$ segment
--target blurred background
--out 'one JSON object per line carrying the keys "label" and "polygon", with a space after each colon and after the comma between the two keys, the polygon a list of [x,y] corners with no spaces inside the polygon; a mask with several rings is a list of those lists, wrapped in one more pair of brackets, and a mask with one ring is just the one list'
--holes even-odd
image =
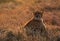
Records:
{"label": "blurred background", "polygon": [[[16,33],[23,30],[18,28],[25,26],[23,25],[27,25],[25,24],[27,23],[31,20],[33,19],[33,14],[31,14],[35,11],[40,11],[38,10],[43,9],[44,10],[43,17],[44,22],[46,26],[46,28],[49,34],[48,36],[53,39],[53,37],[55,37],[60,36],[60,0],[0,0],[0,29],[6,29],[11,31],[15,34],[18,34]],[[60,38],[59,37],[59,39],[60,39]],[[58,40],[57,39],[57,41],[58,41]]]}

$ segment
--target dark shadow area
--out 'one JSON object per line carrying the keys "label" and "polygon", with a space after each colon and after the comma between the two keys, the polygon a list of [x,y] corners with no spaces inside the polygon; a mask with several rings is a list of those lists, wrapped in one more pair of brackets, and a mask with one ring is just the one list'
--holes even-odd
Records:
{"label": "dark shadow area", "polygon": [[53,7],[53,8],[48,6],[43,9],[46,11],[51,11],[51,12],[55,10],[58,11],[60,11],[60,7]]}

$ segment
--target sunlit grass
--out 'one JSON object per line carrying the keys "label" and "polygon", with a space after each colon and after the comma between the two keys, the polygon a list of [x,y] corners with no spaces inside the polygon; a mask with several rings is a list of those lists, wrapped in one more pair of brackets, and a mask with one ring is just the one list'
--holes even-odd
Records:
{"label": "sunlit grass", "polygon": [[0,0],[0,3],[12,2],[15,2],[15,0]]}

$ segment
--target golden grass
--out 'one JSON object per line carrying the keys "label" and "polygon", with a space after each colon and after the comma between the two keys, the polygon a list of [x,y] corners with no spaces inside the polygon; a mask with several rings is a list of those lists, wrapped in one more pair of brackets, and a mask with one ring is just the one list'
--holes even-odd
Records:
{"label": "golden grass", "polygon": [[[14,3],[14,2],[12,2],[12,0],[9,1],[8,0],[6,1],[6,0],[0,0],[0,41],[9,41],[9,40],[11,41],[18,41],[19,39],[20,41],[24,41],[24,39],[26,39],[26,41],[31,41],[26,38],[27,36],[25,36],[26,34],[24,28],[23,28],[27,23],[33,19],[33,12],[37,11],[37,10],[40,11],[41,8],[43,8],[44,9],[46,7],[56,8],[56,7],[58,8],[59,7],[60,3],[59,3],[60,1],[59,0],[55,2],[53,1],[48,1],[48,0],[45,1],[44,0],[41,0],[41,1],[37,0],[36,2],[35,0],[15,0],[16,2]],[[59,36],[60,36],[60,28],[59,28],[60,27],[60,13],[59,10],[53,10],[53,11],[49,11],[48,9],[47,11],[44,11],[44,15],[43,15],[44,22],[46,23],[46,27],[48,27],[46,28],[48,33],[49,40],[48,41],[54,41],[54,39],[57,39],[55,41],[59,41],[59,39],[60,37]],[[52,25],[53,19],[57,22],[54,25]],[[35,41],[39,41],[37,40],[37,36]],[[6,38],[9,38],[9,39],[6,39]],[[12,39],[11,37],[13,37]],[[32,38],[32,37],[29,37]],[[8,2],[10,2],[8,3]],[[1,3],[3,3],[1,4]],[[57,3],[55,4],[55,3]],[[54,17],[56,17],[54,18]],[[11,2],[10,1],[11,1]],[[6,39],[6,40],[5,39]],[[11,39],[11,40],[10,39]],[[15,40],[14,40],[15,39]]]}

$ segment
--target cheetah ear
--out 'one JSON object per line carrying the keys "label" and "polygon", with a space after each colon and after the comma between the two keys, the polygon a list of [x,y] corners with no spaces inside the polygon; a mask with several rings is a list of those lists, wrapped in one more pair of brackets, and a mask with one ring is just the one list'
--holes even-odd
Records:
{"label": "cheetah ear", "polygon": [[45,9],[41,9],[40,12],[41,18],[43,16],[44,10]]}
{"label": "cheetah ear", "polygon": [[40,11],[41,18],[43,15],[43,11]]}

